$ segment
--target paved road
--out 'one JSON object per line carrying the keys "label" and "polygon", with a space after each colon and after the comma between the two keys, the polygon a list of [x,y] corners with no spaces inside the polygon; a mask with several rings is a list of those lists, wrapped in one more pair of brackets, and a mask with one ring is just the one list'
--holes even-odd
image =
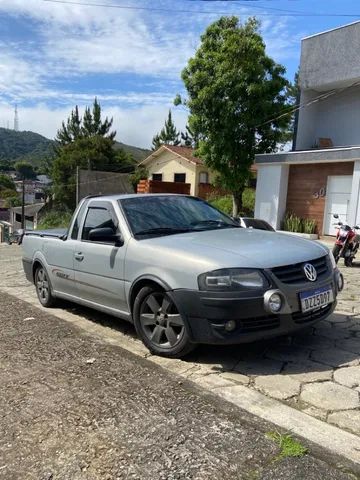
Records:
{"label": "paved road", "polygon": [[[204,377],[203,383],[206,387],[206,376],[217,375],[219,385],[245,385],[314,417],[360,436],[360,303],[359,299],[360,283],[360,263],[352,269],[346,269],[341,266],[345,277],[345,288],[339,299],[336,313],[327,320],[291,339],[285,339],[251,345],[221,348],[217,347],[201,347],[185,361],[169,361],[166,363],[186,377],[196,381]],[[24,278],[20,260],[21,250],[16,246],[1,245],[0,250],[0,289],[5,287],[8,292],[38,304],[34,289]],[[106,334],[116,340],[117,332],[133,335],[132,326],[107,316],[71,304],[66,317],[71,321],[87,318],[97,323],[92,325],[88,322],[83,323],[86,329],[94,329],[100,323],[108,327]],[[134,348],[141,348],[140,342],[134,342]]]}
{"label": "paved road", "polygon": [[69,323],[18,299],[1,292],[0,318],[0,478],[6,480],[35,480],[196,479],[269,479],[346,480],[354,478],[309,455],[301,458],[276,459],[278,448],[264,434],[269,426],[213,397],[207,396],[189,383],[169,374],[148,361],[101,340]]}

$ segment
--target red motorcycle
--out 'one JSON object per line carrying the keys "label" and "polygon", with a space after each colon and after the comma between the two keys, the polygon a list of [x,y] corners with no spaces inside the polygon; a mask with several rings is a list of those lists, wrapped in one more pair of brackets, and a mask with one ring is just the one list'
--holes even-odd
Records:
{"label": "red motorcycle", "polygon": [[[350,267],[353,265],[353,262],[359,248],[359,242],[357,238],[357,234],[355,230],[359,230],[359,226],[350,227],[350,226],[339,221],[338,223],[334,224],[336,227],[336,240],[335,245],[332,252],[334,257],[337,264],[340,258],[344,258],[344,262],[345,266]],[[337,215],[333,215],[336,220],[340,217]]]}

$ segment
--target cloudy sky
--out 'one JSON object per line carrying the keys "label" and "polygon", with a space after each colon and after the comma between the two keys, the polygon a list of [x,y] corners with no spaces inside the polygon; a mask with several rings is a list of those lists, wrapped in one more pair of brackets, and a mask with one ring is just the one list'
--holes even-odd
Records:
{"label": "cloudy sky", "polygon": [[[222,14],[237,14],[244,20],[250,15],[256,15],[262,21],[262,32],[270,55],[286,66],[288,78],[292,79],[299,63],[300,41],[302,37],[352,22],[360,18],[360,7],[357,0],[242,0],[235,1],[193,0],[0,0],[0,127],[13,126],[14,104],[18,105],[20,130],[32,130],[53,139],[61,122],[76,104],[82,108],[90,104],[95,96],[99,97],[105,115],[113,116],[118,141],[149,148],[153,136],[162,126],[175,94],[184,91],[179,74],[198,46],[200,35],[208,25]],[[186,122],[187,112],[181,107],[173,108],[173,114],[178,128],[183,128]]]}

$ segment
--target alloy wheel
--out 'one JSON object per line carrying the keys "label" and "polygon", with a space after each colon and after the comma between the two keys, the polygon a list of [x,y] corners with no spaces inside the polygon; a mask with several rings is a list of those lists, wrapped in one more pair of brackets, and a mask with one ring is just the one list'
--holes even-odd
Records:
{"label": "alloy wheel", "polygon": [[144,300],[141,306],[140,313],[140,322],[142,329],[149,341],[158,347],[171,349],[176,346],[181,340],[184,334],[185,326],[183,321],[176,307],[166,293],[159,292],[155,292],[148,295]]}

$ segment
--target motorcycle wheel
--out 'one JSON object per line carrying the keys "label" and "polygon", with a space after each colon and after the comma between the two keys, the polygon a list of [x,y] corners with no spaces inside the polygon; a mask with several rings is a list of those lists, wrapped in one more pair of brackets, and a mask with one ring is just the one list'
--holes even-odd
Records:
{"label": "motorcycle wheel", "polygon": [[344,259],[344,263],[346,267],[352,267],[353,265],[353,257],[349,257]]}
{"label": "motorcycle wheel", "polygon": [[335,245],[333,248],[332,252],[335,259],[335,262],[338,263],[339,259],[339,257],[340,251],[342,247],[339,245]]}

